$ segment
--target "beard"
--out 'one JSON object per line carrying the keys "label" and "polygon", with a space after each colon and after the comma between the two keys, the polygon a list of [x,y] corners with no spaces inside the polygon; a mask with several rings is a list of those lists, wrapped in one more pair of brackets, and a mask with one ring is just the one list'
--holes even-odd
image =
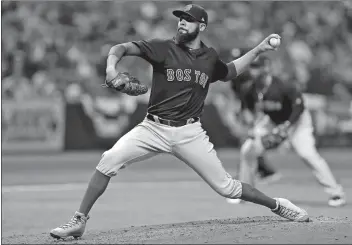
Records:
{"label": "beard", "polygon": [[176,38],[177,42],[181,44],[183,44],[193,41],[198,36],[199,32],[199,28],[197,28],[194,32],[190,33],[188,32],[182,33],[178,31],[177,30]]}

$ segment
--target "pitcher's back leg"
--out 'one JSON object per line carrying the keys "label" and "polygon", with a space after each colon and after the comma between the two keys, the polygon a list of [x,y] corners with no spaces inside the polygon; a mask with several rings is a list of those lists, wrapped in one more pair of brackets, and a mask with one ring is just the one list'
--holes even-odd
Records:
{"label": "pitcher's back leg", "polygon": [[145,122],[144,121],[118,140],[114,146],[109,150],[103,153],[102,157],[90,181],[81,203],[79,210],[66,225],[57,227],[50,232],[50,235],[56,238],[63,238],[71,236],[78,237],[82,236],[85,229],[86,223],[89,218],[88,214],[96,201],[105,191],[112,176],[116,175],[119,170],[134,162],[140,161],[151,157],[162,152],[170,152],[170,147],[160,134],[159,136],[157,127],[153,128],[153,126]]}

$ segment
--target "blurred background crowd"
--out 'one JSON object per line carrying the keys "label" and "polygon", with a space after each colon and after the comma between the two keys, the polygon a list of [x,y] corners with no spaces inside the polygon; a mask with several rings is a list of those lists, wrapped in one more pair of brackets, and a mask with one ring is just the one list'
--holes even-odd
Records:
{"label": "blurred background crowd", "polygon": [[[109,117],[111,126],[116,128],[116,119],[121,110],[129,114],[137,108],[136,101],[143,100],[145,104],[148,97],[128,98],[123,95],[101,87],[105,77],[106,60],[109,49],[115,44],[134,40],[154,38],[170,38],[174,36],[178,20],[170,13],[176,8],[181,8],[192,1],[61,1],[2,1],[2,53],[2,99],[8,101],[19,101],[42,98],[52,99],[58,97],[69,103],[79,100],[84,104],[85,112],[91,116],[97,125],[106,131]],[[350,106],[340,110],[352,114],[352,1],[255,1],[251,2],[239,1],[195,1],[206,9],[209,15],[209,26],[204,35],[204,42],[217,50],[224,62],[236,58],[240,49],[252,48],[270,33],[279,33],[282,37],[282,44],[279,50],[269,55],[273,63],[274,73],[282,78],[296,83],[306,93],[337,99]],[[119,65],[121,70],[127,70],[144,82],[151,84],[151,67],[142,59],[127,57]],[[228,103],[224,95],[230,91],[227,83],[212,85],[208,98],[221,112]],[[221,113],[222,120],[229,121],[227,113]],[[330,125],[336,125],[337,118],[331,118]],[[105,132],[105,134],[115,135],[114,130]],[[8,125],[13,125],[14,119],[9,119]],[[108,102],[108,98],[113,98],[118,100]],[[15,109],[8,109],[10,115]],[[103,120],[100,111],[104,110]]]}
{"label": "blurred background crowd", "polygon": [[[102,92],[96,88],[104,79],[106,56],[110,47],[115,44],[127,41],[157,37],[171,37],[175,34],[177,19],[171,14],[171,10],[192,2],[175,1],[171,2],[138,2],[90,1],[64,2],[2,1],[2,60],[3,98],[20,99],[33,96],[51,96],[57,92],[63,93],[68,86],[74,83],[82,85],[90,94]],[[338,1],[278,2],[261,1],[247,2],[241,1],[235,2],[197,1],[197,3],[205,7],[209,14],[209,27],[205,35],[205,42],[215,47],[222,54],[224,60],[231,58],[230,54],[236,55],[236,49],[252,47],[268,34],[275,32],[282,36],[283,45],[273,58],[276,73],[284,78],[295,80],[307,92],[331,95],[337,94],[341,98],[350,99],[349,94],[352,90],[352,17],[351,3]],[[149,71],[144,64],[136,67],[134,60],[124,63],[126,69],[132,70],[146,82],[150,82]]]}

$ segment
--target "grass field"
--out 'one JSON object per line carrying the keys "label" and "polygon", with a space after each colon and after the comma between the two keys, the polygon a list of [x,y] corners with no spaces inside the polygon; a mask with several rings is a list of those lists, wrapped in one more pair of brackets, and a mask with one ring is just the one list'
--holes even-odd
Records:
{"label": "grass field", "polygon": [[[314,179],[309,168],[292,153],[273,153],[268,157],[284,176],[279,182],[269,185],[258,185],[259,189],[272,196],[286,197],[307,210],[314,222],[299,224],[286,221],[274,215],[268,209],[253,204],[231,205],[225,202],[224,198],[218,195],[190,169],[183,163],[171,156],[163,155],[130,166],[113,179],[106,192],[98,201],[91,212],[85,235],[82,239],[62,241],[66,244],[75,243],[282,243],[351,243],[352,239],[352,207],[350,203],[341,208],[332,208],[327,206],[327,195]],[[50,229],[67,222],[78,207],[88,181],[100,157],[101,152],[73,152],[63,154],[2,156],[2,243],[59,243],[49,237]],[[323,156],[327,159],[334,173],[343,185],[348,196],[352,196],[352,153],[347,150],[330,150],[321,151]],[[234,176],[239,159],[238,150],[226,149],[217,152],[227,170]]]}

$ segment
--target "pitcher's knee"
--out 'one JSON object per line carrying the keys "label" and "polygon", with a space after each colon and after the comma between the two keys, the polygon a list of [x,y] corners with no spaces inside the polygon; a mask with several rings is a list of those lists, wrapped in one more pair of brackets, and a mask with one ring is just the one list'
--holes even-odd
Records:
{"label": "pitcher's knee", "polygon": [[224,197],[229,198],[236,199],[241,197],[242,193],[242,186],[241,182],[237,180],[230,177],[227,183],[223,186],[219,186],[219,187],[215,189],[217,193]]}
{"label": "pitcher's knee", "polygon": [[99,171],[103,174],[108,176],[111,177],[115,176],[117,174],[118,170],[122,168],[122,164],[118,164],[118,161],[117,156],[115,151],[114,153],[111,149],[109,150],[104,152],[96,168]]}

